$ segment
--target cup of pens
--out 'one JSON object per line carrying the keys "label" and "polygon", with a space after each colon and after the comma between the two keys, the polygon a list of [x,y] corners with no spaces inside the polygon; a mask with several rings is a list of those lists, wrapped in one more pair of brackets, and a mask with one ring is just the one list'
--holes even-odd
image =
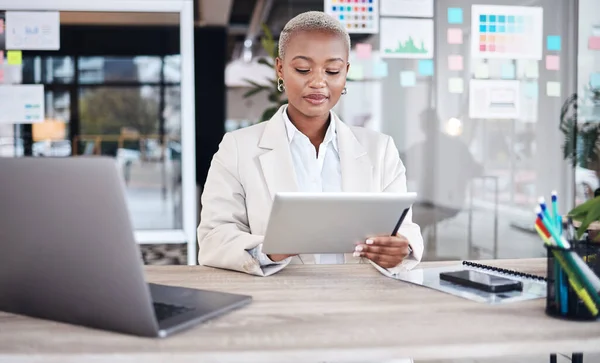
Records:
{"label": "cup of pens", "polygon": [[550,316],[572,320],[585,321],[597,321],[600,315],[600,243],[590,241],[587,237],[580,240],[576,238],[572,224],[563,234],[563,219],[558,213],[556,192],[552,194],[552,213],[546,206],[545,202],[541,197],[539,206],[536,210],[537,216],[535,227],[543,241],[547,252],[547,282],[546,313]]}

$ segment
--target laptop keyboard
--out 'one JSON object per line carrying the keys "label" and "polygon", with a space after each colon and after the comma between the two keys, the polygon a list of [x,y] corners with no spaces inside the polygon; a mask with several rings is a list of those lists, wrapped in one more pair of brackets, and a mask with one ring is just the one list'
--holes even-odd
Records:
{"label": "laptop keyboard", "polygon": [[162,303],[158,302],[153,302],[153,305],[157,321],[165,320],[174,316],[182,314],[190,311],[194,309],[188,307],[169,304]]}

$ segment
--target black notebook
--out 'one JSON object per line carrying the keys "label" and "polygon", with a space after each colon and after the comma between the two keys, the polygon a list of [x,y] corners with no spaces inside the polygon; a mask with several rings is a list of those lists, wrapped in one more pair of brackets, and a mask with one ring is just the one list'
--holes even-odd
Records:
{"label": "black notebook", "polygon": [[505,269],[487,265],[477,263],[468,261],[463,261],[462,264],[466,266],[472,267],[476,269],[487,270],[496,272],[501,274],[520,277],[523,278],[536,280],[543,281],[548,280],[544,277],[532,274],[525,273],[514,270]]}

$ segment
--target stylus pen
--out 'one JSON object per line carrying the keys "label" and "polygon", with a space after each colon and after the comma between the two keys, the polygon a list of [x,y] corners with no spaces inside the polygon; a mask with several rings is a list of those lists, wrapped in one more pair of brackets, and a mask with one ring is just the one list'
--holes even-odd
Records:
{"label": "stylus pen", "polygon": [[406,208],[403,212],[398,221],[391,235],[392,236],[396,236],[402,223],[406,216],[410,208]]}

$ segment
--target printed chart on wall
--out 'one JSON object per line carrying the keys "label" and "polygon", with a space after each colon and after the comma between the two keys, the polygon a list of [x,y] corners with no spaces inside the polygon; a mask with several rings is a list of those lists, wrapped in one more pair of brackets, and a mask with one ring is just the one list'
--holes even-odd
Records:
{"label": "printed chart on wall", "polygon": [[543,8],[535,7],[502,6],[472,5],[472,32],[471,53],[474,58],[528,59],[541,60],[543,47]]}
{"label": "printed chart on wall", "polygon": [[381,16],[415,17],[419,17],[432,18],[434,14],[434,0],[381,0],[381,9],[380,7]]}
{"label": "printed chart on wall", "polygon": [[520,82],[516,80],[481,80],[473,79],[470,81],[469,104],[469,117],[475,119],[516,119],[520,117]]}
{"label": "printed chart on wall", "polygon": [[349,33],[366,33],[371,34],[378,33],[379,29],[379,0],[324,0],[324,12],[336,18],[344,25]]}
{"label": "printed chart on wall", "polygon": [[381,18],[380,53],[381,57],[394,58],[433,59],[434,51],[434,24],[432,19],[411,19]]}

